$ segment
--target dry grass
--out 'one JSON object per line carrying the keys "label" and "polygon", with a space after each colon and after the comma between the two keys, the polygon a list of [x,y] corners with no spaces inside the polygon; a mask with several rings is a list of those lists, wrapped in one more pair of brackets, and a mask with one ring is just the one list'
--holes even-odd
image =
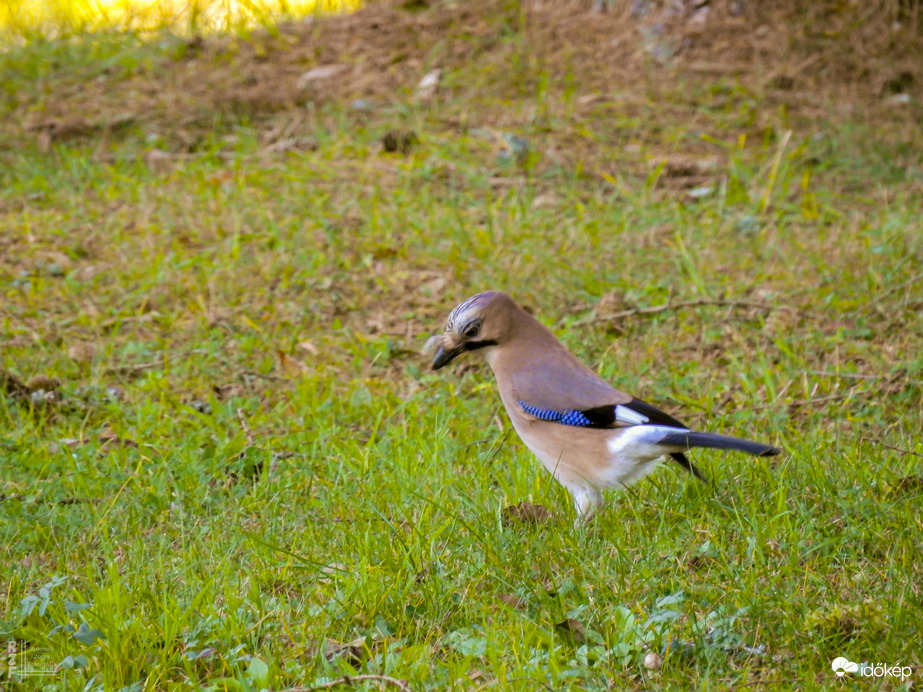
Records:
{"label": "dry grass", "polygon": [[[441,101],[476,98],[494,102],[492,115],[499,126],[510,126],[523,115],[504,113],[503,100],[518,95],[501,92],[511,87],[531,94],[540,78],[548,100],[574,98],[582,109],[594,108],[607,98],[630,110],[637,98],[656,102],[662,89],[679,81],[706,86],[717,78],[731,78],[762,101],[752,129],[772,126],[781,117],[791,122],[814,121],[833,110],[846,114],[895,117],[897,109],[882,102],[898,93],[918,98],[923,82],[923,38],[906,23],[896,25],[886,20],[887,14],[856,5],[811,4],[804,10],[791,3],[757,3],[743,16],[733,16],[718,2],[703,25],[692,23],[687,15],[666,16],[664,11],[635,19],[625,3],[604,14],[591,13],[586,2],[515,2],[495,0],[478,9],[467,3],[436,4],[418,13],[389,3],[376,3],[352,15],[307,19],[232,37],[167,38],[167,50],[134,64],[89,65],[93,72],[58,70],[48,73],[42,91],[21,90],[9,101],[3,133],[9,143],[35,136],[42,144],[109,131],[113,136],[132,127],[162,133],[174,148],[190,150],[220,115],[264,119],[275,113],[360,98],[393,101],[410,92],[428,69],[446,68]],[[299,78],[317,66],[342,66],[335,76],[306,82]],[[465,114],[448,107],[444,116],[448,125],[463,123]],[[691,101],[684,106],[693,117],[698,105]],[[658,58],[662,47],[670,57]]]}

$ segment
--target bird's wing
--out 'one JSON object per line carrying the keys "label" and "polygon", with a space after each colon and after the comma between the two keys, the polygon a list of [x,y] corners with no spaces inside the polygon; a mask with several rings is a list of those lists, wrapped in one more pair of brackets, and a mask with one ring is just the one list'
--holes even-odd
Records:
{"label": "bird's wing", "polygon": [[521,369],[512,376],[513,393],[523,412],[535,419],[582,427],[609,428],[648,424],[654,424],[685,428],[681,422],[656,408],[612,387],[590,370],[579,367],[563,367],[557,363],[555,367]]}

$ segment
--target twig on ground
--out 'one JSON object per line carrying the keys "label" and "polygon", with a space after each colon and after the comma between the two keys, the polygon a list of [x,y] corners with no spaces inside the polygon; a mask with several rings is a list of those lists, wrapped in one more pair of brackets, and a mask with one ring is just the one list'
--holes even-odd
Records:
{"label": "twig on ground", "polygon": [[140,372],[145,370],[164,366],[167,356],[174,360],[178,360],[193,355],[197,355],[208,354],[207,349],[195,348],[168,353],[163,353],[159,354],[156,360],[140,363],[119,363],[108,366],[105,370],[110,373],[129,373]]}
{"label": "twig on ground", "polygon": [[873,393],[869,391],[861,392],[856,392],[853,388],[848,391],[836,394],[819,397],[802,399],[790,401],[774,401],[763,404],[755,405],[750,407],[751,410],[762,410],[780,407],[801,407],[844,400],[854,396],[866,396]]}
{"label": "twig on ground", "polygon": [[846,379],[880,379],[893,377],[889,374],[873,374],[851,373],[838,372],[818,370],[807,370],[803,373],[807,374],[826,377],[838,377]]}
{"label": "twig on ground", "polygon": [[758,686],[785,686],[785,685],[797,683],[797,679],[777,679],[757,680],[738,683],[730,687],[731,690]]}
{"label": "twig on ground", "polygon": [[755,411],[775,408],[780,407],[802,407],[845,400],[854,397],[859,398],[869,396],[875,393],[871,390],[857,391],[857,384],[846,391],[819,397],[811,397],[789,401],[780,401],[776,400],[752,406],[749,408]]}
{"label": "twig on ground", "polygon": [[488,451],[488,457],[484,465],[488,466],[493,463],[509,436],[512,429],[511,427],[506,427],[499,440],[495,440],[493,448]]}
{"label": "twig on ground", "polygon": [[97,503],[103,500],[100,498],[82,498],[70,497],[54,501],[54,504],[64,506],[88,503]]}
{"label": "twig on ground", "polygon": [[921,453],[891,445],[880,440],[875,439],[863,436],[860,436],[859,440],[876,444],[900,453],[923,458],[923,453]]}
{"label": "twig on ground", "polygon": [[[102,498],[82,498],[70,497],[57,500],[47,500],[39,498],[32,501],[36,503],[51,504],[65,506],[88,503],[98,503],[102,501]],[[18,494],[8,495],[0,493],[0,503],[7,501],[26,501],[26,497]]]}
{"label": "twig on ground", "polygon": [[905,288],[913,284],[923,280],[923,273],[920,273],[901,283],[889,289],[876,297],[873,303],[877,305],[881,303],[884,299]]}
{"label": "twig on ground", "polygon": [[[877,384],[875,388],[860,390],[860,384],[858,383],[852,386],[846,391],[819,397],[813,397],[785,402],[773,401],[751,407],[751,410],[761,410],[774,408],[782,406],[799,408],[819,404],[845,400],[853,398],[866,398],[874,396],[883,397],[900,391],[908,384],[904,380],[904,373],[899,372],[888,377],[884,383]],[[867,378],[861,378],[864,382]]]}
{"label": "twig on ground", "polygon": [[256,442],[255,437],[246,419],[242,408],[237,408],[236,413],[241,427],[246,437],[248,447],[254,446]]}
{"label": "twig on ground", "polygon": [[241,370],[240,374],[246,377],[250,377],[255,378],[281,382],[286,382],[290,381],[289,378],[279,376],[270,374],[266,374],[250,370]]}
{"label": "twig on ground", "polygon": [[126,364],[115,364],[108,367],[107,371],[111,373],[131,372],[130,373],[138,372],[163,366],[164,362],[162,358],[157,360],[142,363]]}
{"label": "twig on ground", "polygon": [[[247,420],[243,408],[237,408],[236,413],[240,427],[246,438],[246,443],[241,451],[236,455],[236,459],[242,458],[250,448],[258,447],[258,434],[254,433]],[[298,453],[286,450],[271,450],[270,462],[268,468],[268,473],[271,474],[275,471],[279,461],[296,456],[300,456]],[[263,473],[263,463],[261,460],[256,466],[256,474],[259,475]],[[265,437],[266,433],[261,433],[259,437]]]}
{"label": "twig on ground", "polygon": [[803,308],[787,305],[773,304],[756,301],[720,299],[698,299],[647,307],[629,309],[607,315],[590,318],[576,322],[574,326],[580,326],[618,320],[637,315],[648,315],[671,311],[704,306],[710,306],[751,309],[800,311],[807,312]]}
{"label": "twig on ground", "polygon": [[329,689],[341,685],[351,685],[359,682],[368,681],[375,681],[384,682],[393,685],[406,692],[412,692],[412,689],[408,683],[402,680],[385,675],[377,674],[362,674],[358,675],[346,675],[331,681],[308,687],[288,688],[280,692],[313,692],[317,690]]}

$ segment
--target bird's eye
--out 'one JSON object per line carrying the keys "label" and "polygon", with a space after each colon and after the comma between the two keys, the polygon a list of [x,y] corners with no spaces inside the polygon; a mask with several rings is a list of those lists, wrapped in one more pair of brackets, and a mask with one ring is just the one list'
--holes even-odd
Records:
{"label": "bird's eye", "polygon": [[466,338],[473,338],[477,336],[480,332],[481,325],[475,322],[468,325],[464,328],[463,333]]}

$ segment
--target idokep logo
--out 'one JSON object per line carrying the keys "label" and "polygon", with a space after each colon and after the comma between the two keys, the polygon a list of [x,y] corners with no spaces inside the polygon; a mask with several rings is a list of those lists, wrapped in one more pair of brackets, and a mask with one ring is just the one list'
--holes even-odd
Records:
{"label": "idokep logo", "polygon": [[833,670],[838,677],[842,677],[849,673],[857,673],[863,677],[894,677],[904,681],[912,675],[913,670],[911,666],[890,665],[882,663],[877,663],[871,664],[865,663],[859,664],[850,661],[844,657],[837,657],[832,661],[831,666]]}
{"label": "idokep logo", "polygon": [[832,662],[831,667],[838,677],[842,677],[847,673],[853,673],[857,672],[859,668],[858,664],[850,661],[844,657],[837,657]]}

